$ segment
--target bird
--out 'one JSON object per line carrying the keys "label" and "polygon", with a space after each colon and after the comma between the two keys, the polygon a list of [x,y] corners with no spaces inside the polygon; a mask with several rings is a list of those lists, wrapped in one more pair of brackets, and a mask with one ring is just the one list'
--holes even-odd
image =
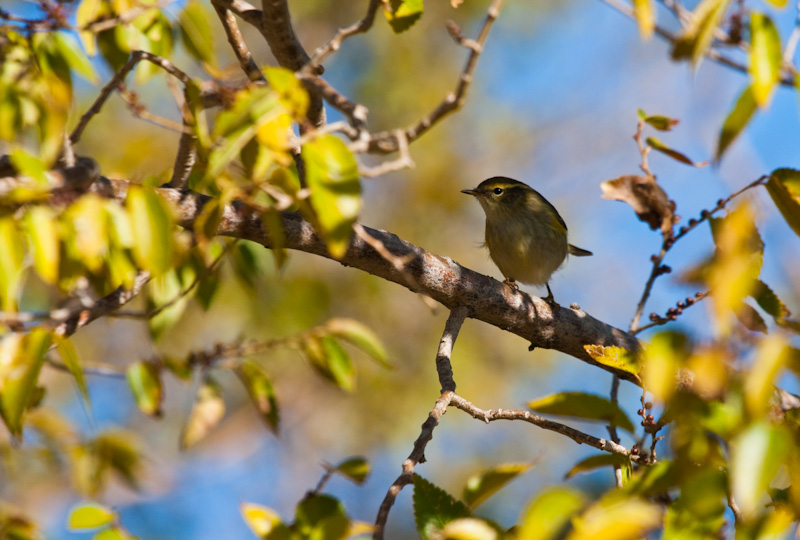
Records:
{"label": "bird", "polygon": [[491,258],[505,278],[504,283],[518,290],[517,282],[539,286],[544,285],[549,295],[544,299],[551,305],[555,304],[549,281],[553,273],[561,267],[568,255],[581,256],[591,256],[592,252],[567,243],[567,225],[554,206],[535,190],[525,183],[507,177],[497,176],[483,181],[475,188],[461,191],[476,198],[486,215],[485,244]]}

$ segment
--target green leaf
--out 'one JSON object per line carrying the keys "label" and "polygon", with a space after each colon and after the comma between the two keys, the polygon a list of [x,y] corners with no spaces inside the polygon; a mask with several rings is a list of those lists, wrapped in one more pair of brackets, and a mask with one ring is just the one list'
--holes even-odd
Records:
{"label": "green leaf", "polygon": [[12,312],[16,311],[18,290],[23,277],[23,263],[24,249],[23,238],[12,215],[0,216],[0,307],[4,311]]}
{"label": "green leaf", "polygon": [[202,278],[197,285],[196,290],[195,298],[198,302],[204,311],[208,311],[217,295],[220,290],[221,281],[219,275],[215,272]]}
{"label": "green leaf", "polygon": [[389,368],[393,367],[388,358],[388,355],[382,343],[376,334],[368,327],[357,320],[345,318],[334,318],[326,322],[325,327],[332,335],[351,343],[374,360],[385,367]]}
{"label": "green leaf", "polygon": [[615,346],[607,346],[588,344],[583,347],[591,358],[600,364],[615,368],[631,374],[638,378],[642,370],[642,365],[638,357],[629,350]]}
{"label": "green leaf", "polygon": [[488,470],[469,478],[464,488],[462,499],[471,509],[475,508],[503,487],[509,482],[532,467],[531,463],[508,463],[498,465]]}
{"label": "green leaf", "polygon": [[94,56],[95,52],[95,35],[91,32],[83,29],[96,20],[100,14],[102,6],[102,0],[82,0],[76,12],[76,24],[80,31],[80,37],[86,49],[90,56]]}
{"label": "green leaf", "polygon": [[[173,39],[172,26],[168,17],[166,17],[162,11],[153,9],[143,16],[133,22],[141,31],[146,43],[145,50],[162,57],[169,58],[172,56],[174,43]],[[160,67],[150,62],[145,61],[138,64],[136,68],[136,82],[140,85],[144,84],[154,76],[163,72]],[[139,23],[142,17],[150,20],[142,24]]]}
{"label": "green leaf", "polygon": [[303,85],[291,70],[284,68],[267,66],[263,70],[265,76],[271,88],[280,95],[282,103],[291,111],[294,118],[299,120],[305,117],[309,103],[309,96]]}
{"label": "green leaf", "polygon": [[286,238],[285,229],[283,223],[283,216],[281,212],[274,210],[268,210],[262,214],[262,221],[266,228],[266,233],[268,237],[270,246],[270,250],[274,258],[277,269],[282,269],[288,258],[288,254],[285,248],[286,244]]}
{"label": "green leaf", "polygon": [[268,538],[275,528],[283,525],[280,516],[273,510],[267,507],[251,503],[242,503],[240,506],[240,512],[245,522],[254,534],[259,538]]}
{"label": "green leaf", "polygon": [[732,449],[729,470],[732,495],[745,519],[751,519],[766,512],[765,504],[770,500],[766,490],[790,451],[791,440],[783,429],[765,422],[758,422],[749,426],[731,442]]}
{"label": "green leaf", "polygon": [[384,12],[389,23],[395,33],[400,33],[405,31],[415,24],[418,19],[421,18],[423,11],[423,0],[390,0],[384,3]]}
{"label": "green leaf", "polygon": [[99,528],[110,524],[114,522],[117,516],[113,510],[104,506],[92,503],[87,503],[78,506],[70,512],[67,525],[70,530],[82,530]]}
{"label": "green leaf", "polygon": [[150,271],[153,276],[159,276],[168,271],[172,266],[174,251],[173,233],[174,219],[171,210],[166,201],[159,196],[154,190],[137,186],[129,186],[126,202],[126,207],[130,215],[135,244],[133,251],[138,265],[142,268]]}
{"label": "green leaf", "polygon": [[96,497],[108,481],[109,473],[116,472],[130,488],[137,489],[141,462],[140,455],[136,442],[129,433],[120,431],[107,431],[81,444],[74,445],[70,453],[70,461],[73,485],[81,493],[90,497]]}
{"label": "green leaf", "polygon": [[656,150],[682,163],[696,167],[705,167],[710,162],[694,162],[684,154],[669,147],[658,139],[654,137],[648,137],[646,140],[647,145]]}
{"label": "green leaf", "polygon": [[[208,158],[208,169],[206,173],[206,178],[214,178],[220,174],[228,164],[241,155],[243,151],[265,125],[278,122],[286,112],[284,108],[280,106],[280,101],[276,92],[269,88],[254,88],[244,90],[237,93],[232,107],[218,115],[212,135],[216,144]],[[285,125],[280,133],[288,133],[289,125]]]}
{"label": "green leaf", "polygon": [[371,472],[371,466],[366,458],[358,456],[346,459],[335,466],[327,466],[326,469],[337,474],[344,477],[358,485],[362,485]]}
{"label": "green leaf", "polygon": [[76,350],[71,341],[67,338],[62,338],[58,340],[57,349],[61,357],[64,364],[72,375],[87,406],[89,405],[89,397],[88,390],[84,376]]}
{"label": "green leaf", "polygon": [[213,64],[215,47],[214,40],[215,31],[212,27],[211,18],[204,4],[197,0],[189,0],[179,15],[179,24],[184,45],[189,53],[202,62]]}
{"label": "green leaf", "polygon": [[750,33],[751,39],[749,72],[752,83],[751,89],[756,104],[762,108],[768,105],[773,91],[780,78],[781,54],[781,46],[779,34],[772,20],[765,14],[755,11],[750,11]]}
{"label": "green leaf", "polygon": [[277,432],[279,420],[279,412],[276,398],[272,384],[269,377],[263,369],[256,362],[246,360],[242,362],[236,367],[235,372],[245,387],[251,399],[259,412],[260,416],[271,431]]}
{"label": "green leaf", "polygon": [[742,303],[735,311],[735,315],[739,322],[746,328],[751,331],[766,334],[768,333],[768,328],[764,319],[753,307],[746,303]]}
{"label": "green leaf", "polygon": [[528,407],[540,413],[566,416],[578,418],[585,420],[601,420],[613,423],[629,432],[633,433],[635,427],[620,406],[601,396],[579,392],[563,392],[565,393],[554,394],[528,403]]}
{"label": "green leaf", "polygon": [[113,28],[99,32],[96,36],[96,40],[97,46],[101,54],[114,72],[119,71],[125,64],[129,57],[130,48],[127,42],[127,35],[124,29],[124,25],[117,25]]}
{"label": "green leaf", "polygon": [[23,425],[22,419],[24,413],[37,389],[38,376],[46,354],[52,342],[52,335],[44,329],[36,328],[26,335],[22,336],[18,334],[6,334],[0,341],[0,358],[4,359],[0,365],[0,415],[13,436],[18,439],[22,439]]}
{"label": "green leaf", "polygon": [[231,261],[235,275],[243,285],[245,285],[250,289],[254,289],[258,282],[263,278],[264,270],[259,262],[258,250],[264,250],[261,246],[252,242],[246,241],[239,241],[233,248],[231,254]]}
{"label": "green leaf", "polygon": [[657,130],[662,131],[669,131],[679,123],[679,120],[660,115],[646,115],[642,109],[638,109],[640,119]]}
{"label": "green leaf", "polygon": [[349,392],[355,388],[355,372],[354,367],[347,353],[335,339],[328,337],[311,336],[302,343],[302,349],[314,369],[324,377],[328,379],[344,390]]}
{"label": "green leaf", "polygon": [[647,467],[641,468],[633,475],[629,483],[625,485],[625,490],[631,493],[639,495],[643,497],[649,497],[666,492],[675,485],[678,478],[677,467],[674,461],[660,461]]}
{"label": "green leaf", "polygon": [[684,480],[679,499],[676,501],[676,505],[686,508],[696,520],[710,522],[713,530],[718,530],[724,522],[723,515],[726,509],[727,478],[725,472],[717,467],[694,467],[691,474]]}
{"label": "green leaf", "polygon": [[24,223],[30,244],[34,267],[41,279],[47,283],[54,284],[58,282],[59,276],[59,271],[61,242],[57,219],[54,211],[46,206],[37,205],[32,207],[26,214]]}
{"label": "green leaf", "polygon": [[672,53],[672,58],[676,60],[689,58],[693,67],[697,67],[713,42],[714,31],[723,19],[731,0],[701,0],[692,13],[690,20],[676,41]]}
{"label": "green leaf", "polygon": [[619,466],[625,468],[630,469],[630,460],[624,456],[617,454],[604,453],[587,457],[574,465],[565,475],[566,480],[577,474],[594,470],[598,468],[612,466]]}
{"label": "green leaf", "polygon": [[585,497],[578,491],[571,489],[560,487],[546,490],[531,504],[526,508],[519,521],[520,525],[517,536],[518,540],[554,540],[562,537],[565,530],[568,526],[572,517],[582,509],[585,503]]}
{"label": "green leaf", "polygon": [[46,175],[49,167],[40,157],[31,154],[20,148],[15,148],[9,153],[9,158],[14,168],[20,175],[24,175],[34,179],[39,186],[47,187],[50,182]]}
{"label": "green leaf", "polygon": [[159,309],[157,314],[149,318],[148,327],[153,341],[158,341],[164,336],[166,331],[174,326],[180,319],[188,303],[189,295],[183,293],[194,280],[196,276],[195,270],[189,265],[185,265],[178,268],[174,268],[166,273],[151,280],[149,284],[148,310]]}
{"label": "green leaf", "polygon": [[643,39],[647,40],[651,38],[655,27],[656,19],[656,12],[652,0],[632,0],[633,4],[633,13],[638,25],[640,35]]}
{"label": "green leaf", "polygon": [[162,413],[161,407],[163,399],[163,388],[160,375],[160,368],[151,362],[145,361],[137,361],[128,368],[126,376],[133,395],[140,410],[146,415],[160,417]]}
{"label": "green leaf", "polygon": [[325,135],[303,145],[301,154],[306,168],[306,181],[311,191],[310,202],[317,216],[323,237],[331,254],[335,258],[343,257],[349,245],[353,225],[358,217],[362,203],[360,196],[361,191],[356,160],[343,141],[332,135]]}
{"label": "green leaf", "polygon": [[97,436],[91,443],[93,450],[105,466],[109,467],[120,475],[127,485],[134,489],[138,489],[138,477],[141,465],[141,455],[135,439],[129,433],[121,431],[110,431]]}
{"label": "green leaf", "polygon": [[719,137],[715,154],[714,161],[719,162],[723,154],[731,144],[742,131],[751,119],[757,108],[755,98],[751,87],[748,87],[742,92],[733,108],[730,112],[725,121]]}
{"label": "green leaf", "polygon": [[326,495],[317,495],[306,498],[297,505],[295,521],[295,527],[301,538],[308,538],[316,540],[342,540],[347,537],[350,526],[350,521],[346,514],[342,505],[337,499]]}
{"label": "green leaf", "polygon": [[786,305],[777,296],[767,284],[760,280],[757,280],[752,296],[762,309],[778,321],[787,318],[791,313]]}
{"label": "green leaf", "polygon": [[414,473],[414,482],[413,503],[416,527],[423,540],[430,540],[435,533],[441,530],[450,522],[460,518],[466,518],[471,516],[469,509],[464,503],[453,498],[450,494]]}
{"label": "green leaf", "polygon": [[210,431],[218,425],[225,413],[225,405],[219,385],[211,377],[206,377],[203,383],[198,389],[191,412],[181,434],[180,445],[182,450],[190,448],[206,437]]}
{"label": "green leaf", "polygon": [[800,171],[786,168],[775,169],[771,174],[766,184],[767,190],[784,219],[798,236],[800,236]]}
{"label": "green leaf", "polygon": [[50,34],[53,38],[56,49],[69,67],[84,79],[93,84],[97,83],[98,79],[91,62],[83,52],[78,43],[71,34],[63,32],[54,32]]}

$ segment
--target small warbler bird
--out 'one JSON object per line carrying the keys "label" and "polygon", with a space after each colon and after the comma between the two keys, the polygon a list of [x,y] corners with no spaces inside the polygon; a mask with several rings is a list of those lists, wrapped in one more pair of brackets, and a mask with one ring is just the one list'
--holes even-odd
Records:
{"label": "small warbler bird", "polygon": [[547,302],[553,305],[554,301],[549,285],[549,278],[564,262],[568,254],[579,256],[591,256],[591,252],[569,244],[567,240],[567,226],[555,208],[539,193],[524,183],[506,177],[494,177],[481,182],[475,189],[461,190],[466,194],[476,197],[486,215],[485,245],[488,249],[491,258],[505,277],[504,283],[516,289],[516,281],[537,286],[545,285],[548,291]]}

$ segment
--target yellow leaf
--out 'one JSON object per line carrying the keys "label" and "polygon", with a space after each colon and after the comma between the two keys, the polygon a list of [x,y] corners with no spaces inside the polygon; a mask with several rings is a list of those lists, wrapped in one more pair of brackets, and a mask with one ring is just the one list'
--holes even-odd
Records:
{"label": "yellow leaf", "polygon": [[637,498],[617,496],[617,492],[613,492],[612,496],[608,496],[591,507],[579,517],[574,520],[574,527],[566,540],[637,540],[646,536],[648,532],[659,526],[662,521],[663,510],[657,504],[648,502]]}
{"label": "yellow leaf", "polygon": [[656,17],[656,13],[651,0],[633,0],[633,7],[634,13],[642,39],[649,40],[652,36],[655,27]]}
{"label": "yellow leaf", "polygon": [[166,201],[159,196],[154,190],[137,186],[130,186],[126,201],[126,206],[130,215],[135,244],[133,252],[138,265],[142,268],[148,270],[155,276],[163,274],[172,267],[174,248],[173,232],[174,222],[171,210]]}
{"label": "yellow leaf", "polygon": [[758,417],[768,410],[776,381],[778,373],[788,360],[789,346],[785,337],[779,334],[772,334],[765,337],[760,341],[754,363],[744,378],[744,388],[745,402],[748,412],[754,417]]}
{"label": "yellow leaf", "polygon": [[752,81],[752,91],[756,104],[763,109],[769,102],[776,84],[779,80],[781,60],[781,46],[778,32],[770,17],[753,10],[750,14],[750,30],[751,40],[749,73]]}
{"label": "yellow leaf", "polygon": [[0,217],[0,305],[4,311],[15,311],[17,307],[17,300],[18,288],[21,283],[23,274],[23,239],[11,214]]}
{"label": "yellow leaf", "polygon": [[708,281],[712,291],[711,300],[715,317],[714,322],[720,335],[728,335],[735,319],[734,313],[738,311],[745,298],[754,291],[763,261],[763,243],[755,226],[753,212],[745,202],[723,219],[710,219],[713,237],[717,248],[714,260],[709,270]]}
{"label": "yellow leaf", "polygon": [[259,505],[251,503],[242,503],[240,506],[240,511],[245,522],[254,534],[260,538],[267,538],[274,528],[281,524],[280,516],[272,509]]}
{"label": "yellow leaf", "polygon": [[219,386],[212,379],[207,379],[198,390],[192,410],[181,435],[181,448],[186,449],[193,446],[207,436],[210,431],[221,421],[225,412],[225,404]]}
{"label": "yellow leaf", "polygon": [[55,212],[49,207],[36,205],[25,215],[25,223],[33,257],[34,268],[43,281],[53,284],[58,282],[60,257],[60,234]]}

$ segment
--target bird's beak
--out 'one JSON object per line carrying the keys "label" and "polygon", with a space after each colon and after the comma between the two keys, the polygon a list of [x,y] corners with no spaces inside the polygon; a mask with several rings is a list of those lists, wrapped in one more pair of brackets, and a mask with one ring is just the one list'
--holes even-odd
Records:
{"label": "bird's beak", "polygon": [[478,194],[477,190],[473,189],[468,189],[464,190],[461,190],[461,194],[462,193],[475,196]]}

